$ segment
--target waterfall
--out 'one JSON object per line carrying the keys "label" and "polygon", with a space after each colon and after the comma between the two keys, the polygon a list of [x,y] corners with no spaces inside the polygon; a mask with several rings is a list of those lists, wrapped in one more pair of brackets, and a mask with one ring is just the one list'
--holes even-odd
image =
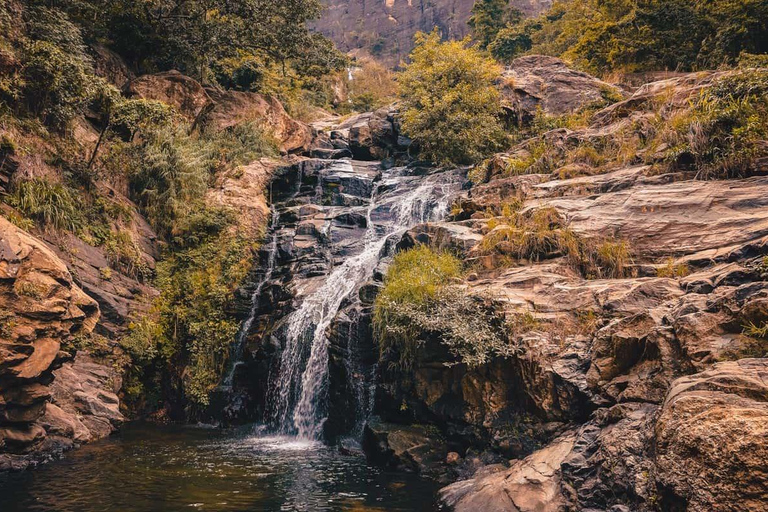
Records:
{"label": "waterfall", "polygon": [[233,362],[228,372],[222,382],[222,386],[226,388],[231,387],[237,367],[241,364],[244,346],[250,329],[258,313],[260,302],[260,297],[265,284],[269,282],[272,276],[275,266],[277,253],[279,213],[273,204],[271,208],[271,220],[269,232],[271,237],[267,250],[268,251],[267,264],[263,275],[259,281],[251,296],[251,306],[248,317],[243,323],[237,334],[231,359]]}
{"label": "waterfall", "polygon": [[[447,209],[450,194],[458,188],[458,182],[445,174],[436,174],[425,176],[411,176],[403,167],[385,171],[380,182],[375,186],[366,211],[366,228],[360,252],[335,266],[321,285],[302,301],[300,305],[286,320],[283,350],[280,359],[278,378],[271,393],[272,420],[280,433],[295,434],[304,439],[320,439],[327,414],[326,397],[328,388],[329,344],[326,332],[336,317],[343,302],[369,278],[385,252],[387,241],[392,237],[399,237],[408,229],[418,224],[441,218]],[[353,166],[345,162],[351,172]]]}

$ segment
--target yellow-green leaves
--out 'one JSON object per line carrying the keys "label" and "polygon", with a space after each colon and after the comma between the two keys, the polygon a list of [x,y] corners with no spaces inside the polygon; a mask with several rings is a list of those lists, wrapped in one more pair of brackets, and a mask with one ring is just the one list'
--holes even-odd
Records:
{"label": "yellow-green leaves", "polygon": [[500,68],[491,60],[469,45],[469,40],[441,42],[439,34],[435,31],[430,34],[417,33],[416,40],[417,45],[411,55],[411,62],[399,76],[400,95],[403,101],[402,120],[404,132],[417,142],[424,157],[440,164],[463,164],[476,162],[500,147],[505,137],[498,116],[501,110],[500,95],[495,85],[500,75]]}

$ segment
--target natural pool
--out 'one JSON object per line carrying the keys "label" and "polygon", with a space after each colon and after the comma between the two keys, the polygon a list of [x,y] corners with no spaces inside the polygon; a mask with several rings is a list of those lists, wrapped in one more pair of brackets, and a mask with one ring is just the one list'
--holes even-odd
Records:
{"label": "natural pool", "polygon": [[132,512],[199,510],[204,511],[433,511],[436,484],[413,475],[386,472],[369,466],[360,455],[345,455],[320,443],[267,435],[252,427],[231,431],[207,428],[173,427],[132,424],[110,438],[67,453],[65,458],[30,471],[0,476],[0,512],[54,511],[101,512],[109,511]]}

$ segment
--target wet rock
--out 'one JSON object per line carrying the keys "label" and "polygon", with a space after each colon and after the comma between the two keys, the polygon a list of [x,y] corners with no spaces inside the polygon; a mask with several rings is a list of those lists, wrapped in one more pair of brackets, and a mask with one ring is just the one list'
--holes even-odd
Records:
{"label": "wet rock", "polygon": [[376,465],[396,470],[430,474],[435,475],[436,466],[444,462],[448,452],[447,446],[438,431],[421,426],[408,426],[384,423],[374,420],[367,423],[363,436],[363,448],[370,462]]}

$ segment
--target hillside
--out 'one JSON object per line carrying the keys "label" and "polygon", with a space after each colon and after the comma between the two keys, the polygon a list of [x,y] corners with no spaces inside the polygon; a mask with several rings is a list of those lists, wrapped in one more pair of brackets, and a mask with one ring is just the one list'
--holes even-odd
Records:
{"label": "hillside", "polygon": [[[313,23],[312,27],[333,40],[342,51],[355,53],[360,51],[395,66],[409,54],[413,47],[413,36],[419,31],[429,32],[436,27],[448,38],[462,38],[469,34],[468,20],[475,0],[325,0],[325,9],[319,19]],[[512,0],[511,4],[530,16],[537,15],[552,4],[551,0]]]}
{"label": "hillside", "polygon": [[[336,2],[322,15],[320,1],[130,0],[65,2],[0,0],[0,500],[2,512],[211,510],[231,511],[764,512],[768,506],[768,4],[765,0],[561,1],[520,5],[525,17],[503,0]],[[348,58],[312,24],[359,58]],[[397,70],[376,60],[399,59],[410,48]]]}

